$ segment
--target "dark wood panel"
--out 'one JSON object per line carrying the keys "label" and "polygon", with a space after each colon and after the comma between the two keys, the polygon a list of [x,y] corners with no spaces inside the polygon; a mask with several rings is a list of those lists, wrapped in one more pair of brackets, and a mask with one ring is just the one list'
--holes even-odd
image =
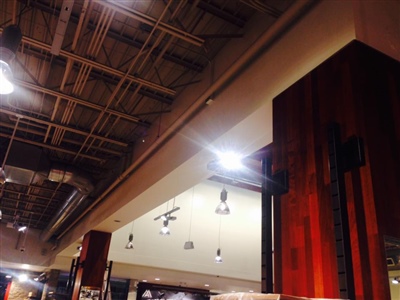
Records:
{"label": "dark wood panel", "polygon": [[78,269],[72,298],[74,300],[78,300],[80,295],[79,296],[80,288],[83,286],[102,289],[104,280],[104,275],[106,270],[108,253],[111,240],[111,233],[95,231],[89,231],[84,237],[82,244],[82,249],[80,255],[80,260],[81,264]]}
{"label": "dark wood panel", "polygon": [[275,198],[275,292],[310,297],[340,297],[339,284],[330,184],[327,127],[333,122],[340,124],[342,143],[353,136],[361,137],[365,143],[366,165],[345,174],[345,180],[349,229],[351,240],[351,258],[356,299],[390,299],[389,292],[388,280],[384,247],[384,235],[400,237],[400,226],[392,226],[400,223],[400,183],[400,97],[400,70],[399,63],[355,40],[274,99],[273,126],[273,166],[275,170],[289,169],[289,193]]}

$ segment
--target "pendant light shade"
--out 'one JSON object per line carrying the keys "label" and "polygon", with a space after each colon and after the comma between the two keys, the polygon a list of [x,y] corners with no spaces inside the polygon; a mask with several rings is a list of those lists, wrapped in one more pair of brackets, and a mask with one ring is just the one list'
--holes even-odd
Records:
{"label": "pendant light shade", "polygon": [[170,235],[170,231],[168,227],[168,220],[164,220],[166,221],[163,221],[163,227],[161,229],[159,233],[161,234],[159,235],[167,236],[165,235]]}
{"label": "pendant light shade", "polygon": [[125,247],[125,249],[134,249],[133,242],[133,232],[134,222],[132,222],[132,225],[131,230],[128,237],[128,241]]}
{"label": "pendant light shade", "polygon": [[188,242],[187,240],[184,244],[184,248],[185,250],[189,250],[194,249],[194,244],[192,240],[191,239],[191,229],[192,223],[193,209],[194,191],[194,186],[192,189],[191,207],[190,218],[189,229],[189,233]]}
{"label": "pendant light shade", "polygon": [[215,214],[216,213],[220,215],[226,215],[230,214],[230,210],[226,202],[227,198],[227,192],[225,188],[225,186],[221,192],[220,197],[221,202],[218,205],[215,210]]}
{"label": "pendant light shade", "polygon": [[128,242],[125,247],[127,249],[131,249],[135,248],[133,246],[133,235],[131,232],[129,235]]}
{"label": "pendant light shade", "polygon": [[221,255],[221,250],[219,247],[217,250],[217,254],[215,258],[215,263],[222,263],[223,261]]}

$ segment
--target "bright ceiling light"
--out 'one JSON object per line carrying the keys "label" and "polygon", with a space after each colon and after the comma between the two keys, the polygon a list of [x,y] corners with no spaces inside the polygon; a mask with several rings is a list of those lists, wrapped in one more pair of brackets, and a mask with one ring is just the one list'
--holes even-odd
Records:
{"label": "bright ceiling light", "polygon": [[25,231],[27,228],[27,226],[22,225],[18,227],[18,231],[21,232],[25,232]]}
{"label": "bright ceiling light", "polygon": [[24,282],[28,280],[28,278],[27,274],[20,274],[18,277],[18,278],[20,282]]}
{"label": "bright ceiling light", "polygon": [[399,284],[399,279],[400,278],[396,277],[392,279],[392,283],[395,284]]}
{"label": "bright ceiling light", "polygon": [[19,45],[22,38],[22,34],[19,26],[15,25],[10,25],[3,29],[1,38],[2,42],[0,48],[0,94],[9,94],[13,92],[14,88],[11,82],[13,76],[11,70],[9,66],[10,61],[14,58]]}
{"label": "bright ceiling light", "polygon": [[12,73],[10,68],[8,64],[5,62],[1,60],[0,61],[0,94],[9,94],[13,92],[14,90],[13,84],[11,83]]}
{"label": "bright ceiling light", "polygon": [[224,169],[229,170],[237,170],[243,167],[241,160],[242,158],[239,154],[232,152],[227,152],[225,153],[219,153],[218,155],[219,159],[219,163]]}
{"label": "bright ceiling light", "polygon": [[221,215],[226,215],[230,214],[230,210],[227,204],[226,205],[227,196],[227,192],[225,188],[226,187],[224,187],[220,194],[220,198],[221,202],[218,205],[215,210],[215,213]]}

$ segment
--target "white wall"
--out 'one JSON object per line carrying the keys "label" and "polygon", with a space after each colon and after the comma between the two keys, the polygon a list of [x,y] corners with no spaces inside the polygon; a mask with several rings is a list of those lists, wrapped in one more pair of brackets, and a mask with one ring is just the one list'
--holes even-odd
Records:
{"label": "white wall", "polygon": [[[51,244],[43,242],[39,238],[40,231],[33,229],[28,229],[25,233],[19,232],[13,228],[8,228],[5,223],[0,223],[0,259],[2,267],[15,267],[20,268],[22,263],[34,270],[41,270],[50,264],[51,256]],[[25,249],[25,251],[21,251],[21,247]]]}
{"label": "white wall", "polygon": [[[132,228],[132,223],[113,233],[109,255],[109,259],[120,263],[151,267],[158,269],[166,269],[188,273],[211,274],[217,276],[245,281],[251,281],[258,284],[261,280],[261,194],[259,193],[230,186],[226,186],[228,193],[228,198],[227,202],[231,211],[230,215],[223,216],[217,215],[214,211],[219,202],[222,184],[210,181],[205,181],[195,186],[194,191],[192,219],[190,219],[191,214],[193,189],[190,189],[175,197],[175,205],[181,209],[172,214],[178,218],[174,221],[170,221],[169,225],[171,236],[161,236],[159,232],[162,225],[162,220],[153,221],[155,217],[167,211],[167,202],[134,221],[133,231],[134,237],[134,250],[125,249],[129,234]],[[223,264],[215,264],[214,260],[218,246],[219,226],[221,219],[220,244],[223,260]],[[138,274],[130,274],[130,278],[153,280],[158,275],[150,273],[144,278]],[[187,251],[183,247],[185,242],[190,238],[196,248]],[[168,210],[172,209],[173,199],[168,202]]]}

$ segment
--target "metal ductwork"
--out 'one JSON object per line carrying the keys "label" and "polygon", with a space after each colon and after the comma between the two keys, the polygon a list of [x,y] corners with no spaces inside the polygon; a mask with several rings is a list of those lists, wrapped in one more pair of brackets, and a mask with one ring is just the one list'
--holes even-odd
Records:
{"label": "metal ductwork", "polygon": [[10,149],[10,153],[5,164],[5,177],[8,182],[12,182],[28,186],[47,179],[54,182],[65,183],[75,188],[72,191],[61,206],[56,212],[51,220],[41,234],[39,238],[43,241],[49,241],[62,227],[68,219],[81,212],[85,205],[84,201],[93,190],[95,188],[89,175],[75,167],[68,165],[52,163],[50,161],[40,148],[22,143],[14,141]]}
{"label": "metal ductwork", "polygon": [[49,172],[48,179],[52,181],[69,184],[74,187],[74,189],[52,219],[48,225],[39,236],[42,241],[48,241],[61,227],[72,214],[81,206],[83,202],[91,192],[94,187],[89,177],[89,176],[71,166],[59,165],[54,165]]}

